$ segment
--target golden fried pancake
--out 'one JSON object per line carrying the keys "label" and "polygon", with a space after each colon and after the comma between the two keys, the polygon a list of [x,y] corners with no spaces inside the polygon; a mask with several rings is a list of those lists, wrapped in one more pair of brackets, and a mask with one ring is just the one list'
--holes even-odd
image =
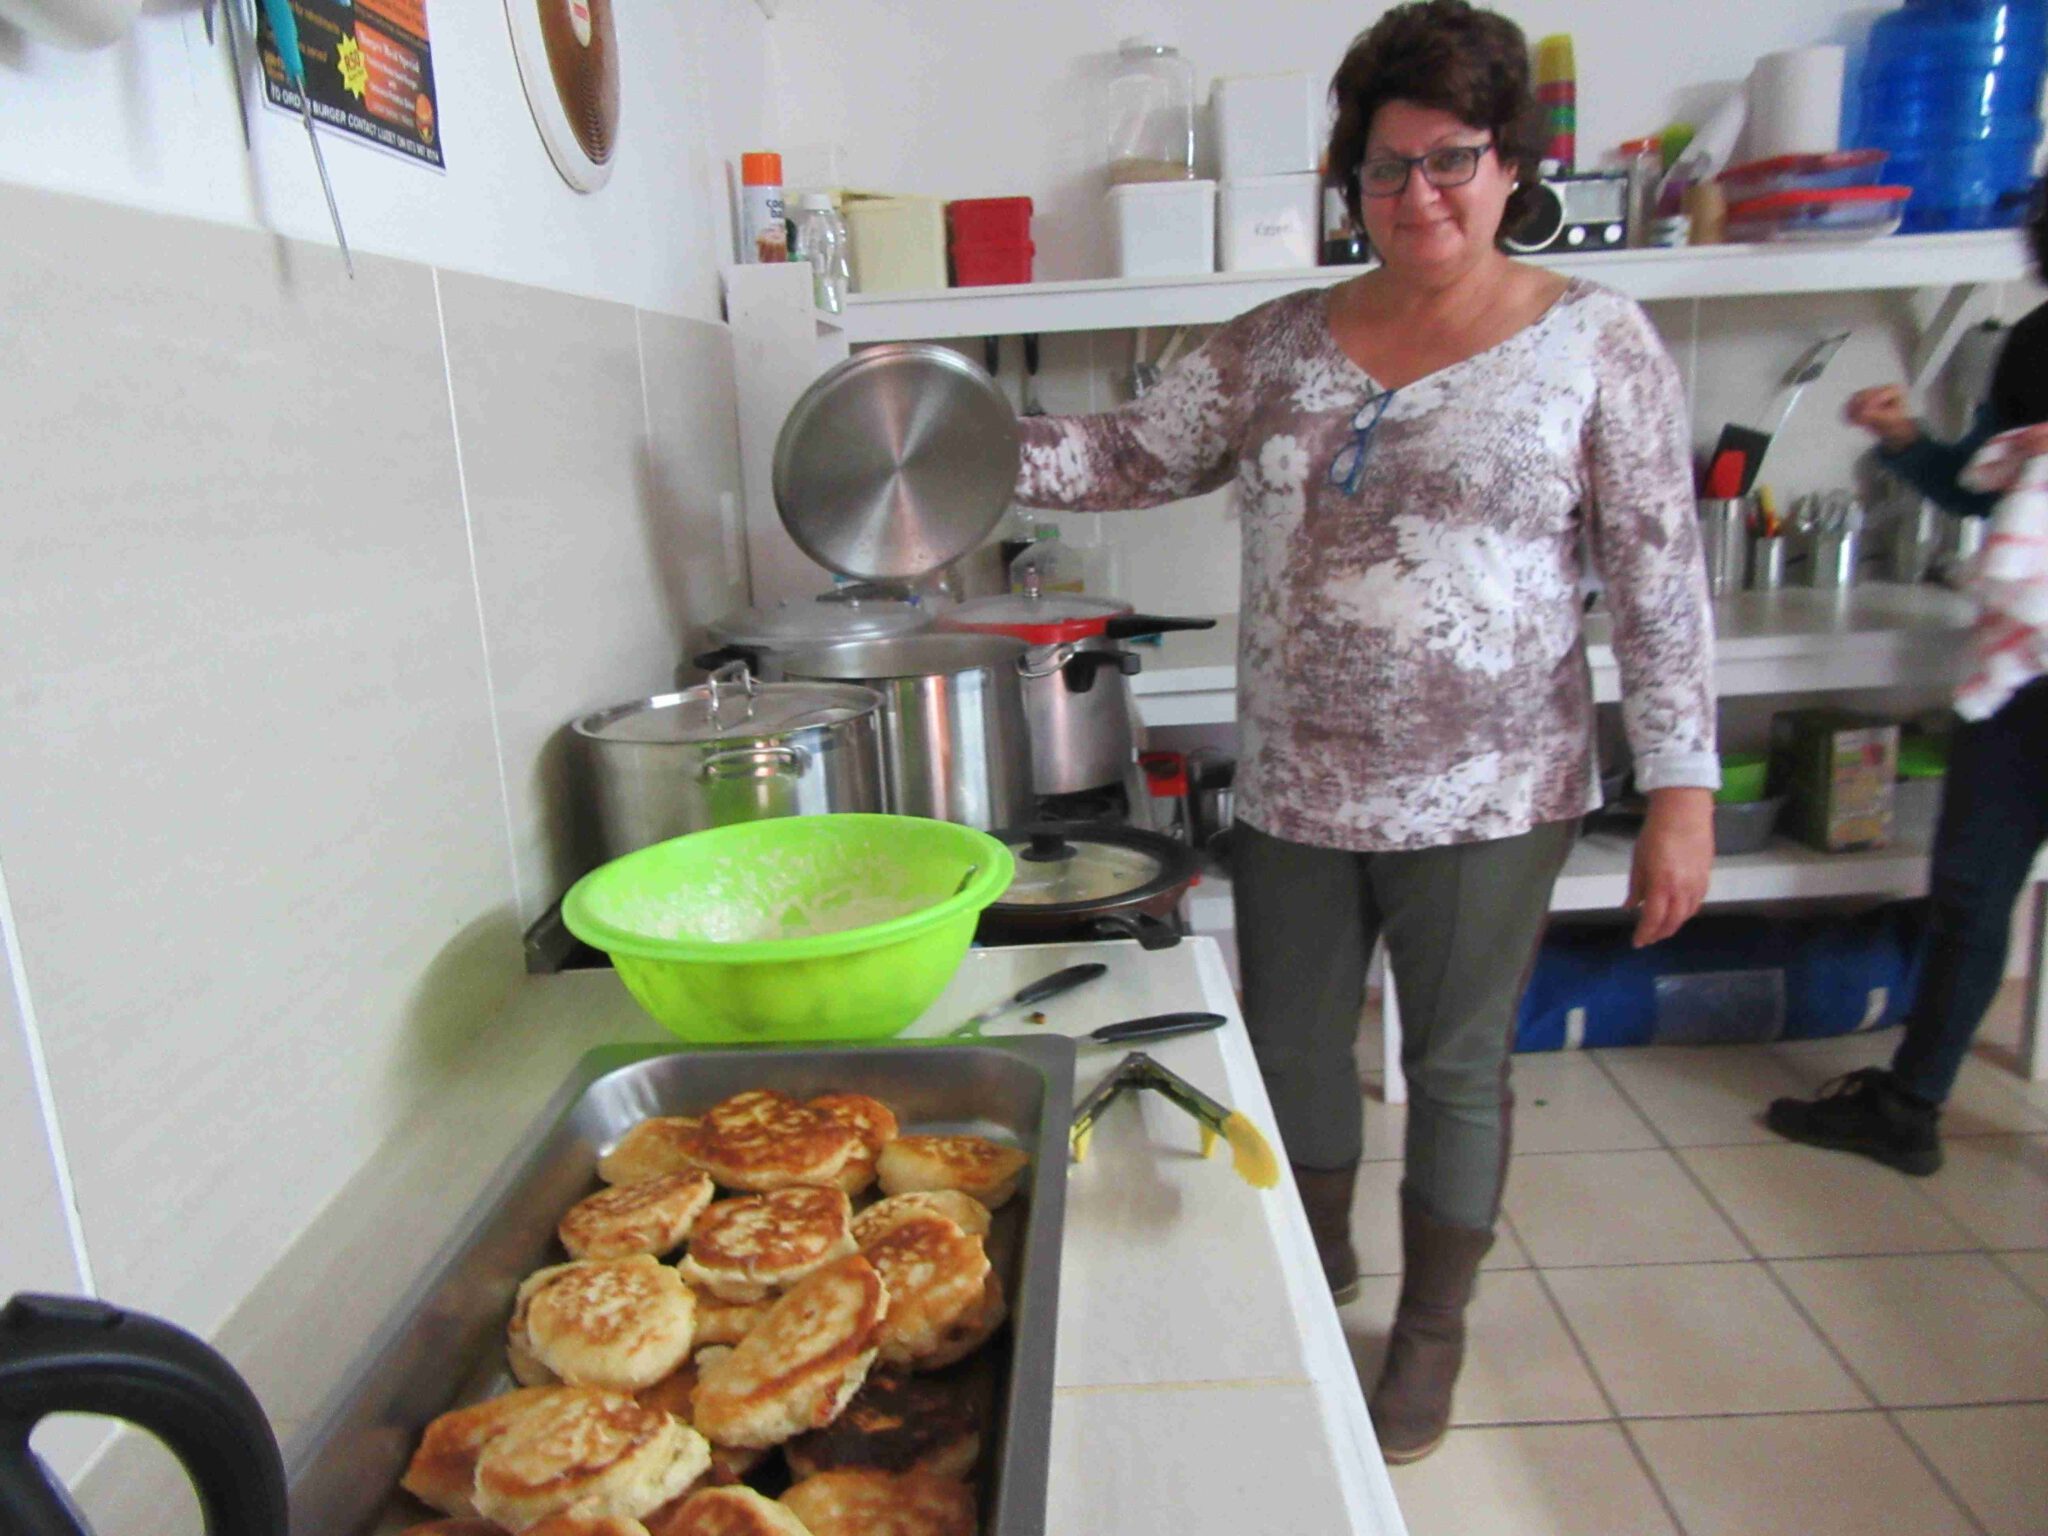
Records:
{"label": "golden fried pancake", "polygon": [[806,1107],[823,1114],[855,1131],[862,1139],[862,1150],[848,1161],[835,1182],[850,1195],[860,1194],[875,1182],[876,1160],[882,1148],[899,1134],[898,1122],[887,1106],[865,1095],[838,1092],[809,1100]]}
{"label": "golden fried pancake", "polygon": [[579,1513],[564,1513],[551,1516],[526,1529],[522,1536],[650,1536],[647,1527],[640,1521],[620,1516],[590,1516]]}
{"label": "golden fried pancake", "polygon": [[475,1516],[474,1490],[476,1462],[485,1447],[525,1414],[532,1411],[552,1395],[548,1388],[517,1390],[439,1415],[429,1423],[399,1485],[429,1506],[452,1516]]}
{"label": "golden fried pancake", "polygon": [[988,1208],[970,1196],[950,1189],[906,1193],[887,1197],[859,1212],[853,1219],[852,1230],[856,1245],[863,1249],[891,1226],[911,1215],[934,1214],[947,1218],[972,1236],[986,1237],[991,1228],[992,1217]]}
{"label": "golden fried pancake", "polygon": [[774,1304],[767,1317],[726,1356],[702,1362],[691,1422],[720,1445],[769,1447],[831,1422],[866,1377],[889,1297],[875,1268],[858,1254],[837,1260],[806,1277]]}
{"label": "golden fried pancake", "polygon": [[824,1264],[856,1251],[850,1228],[850,1204],[844,1191],[828,1188],[798,1187],[716,1202],[704,1211],[690,1232],[688,1253],[679,1267],[683,1279],[729,1302],[754,1302],[788,1286]]}
{"label": "golden fried pancake", "polygon": [[685,1360],[677,1369],[659,1381],[634,1393],[636,1400],[644,1406],[669,1413],[689,1423],[691,1415],[690,1401],[698,1380],[699,1368],[693,1360]]}
{"label": "golden fried pancake", "polygon": [[983,1305],[990,1266],[980,1238],[969,1235],[944,1217],[929,1214],[907,1217],[882,1234],[863,1252],[888,1288],[889,1305],[877,1339],[880,1363],[911,1368],[934,1358],[952,1342],[952,1332]]}
{"label": "golden fried pancake", "polygon": [[460,1517],[432,1521],[406,1528],[399,1536],[504,1536],[504,1527],[478,1517]]}
{"label": "golden fried pancake", "polygon": [[727,1302],[706,1291],[698,1291],[695,1346],[736,1344],[766,1316],[772,1304],[770,1299],[747,1303]]}
{"label": "golden fried pancake", "polygon": [[540,1271],[522,1283],[515,1309],[523,1305],[526,1343],[534,1359],[565,1382],[629,1392],[654,1384],[675,1369],[690,1353],[694,1337],[694,1296],[674,1269],[645,1254],[626,1259],[576,1262]]}
{"label": "golden fried pancake", "polygon": [[869,1152],[878,1155],[884,1146],[899,1135],[899,1125],[893,1112],[879,1101],[867,1096],[853,1093],[833,1093],[810,1099],[805,1106],[847,1126],[858,1134]]}
{"label": "golden fried pancake", "polygon": [[698,1121],[692,1117],[656,1117],[641,1121],[626,1132],[612,1150],[600,1159],[597,1169],[599,1178],[608,1184],[621,1185],[647,1181],[667,1174],[692,1171],[696,1168],[684,1148]]}
{"label": "golden fried pancake", "polygon": [[703,1436],[669,1414],[642,1406],[629,1396],[588,1386],[556,1389],[486,1445],[476,1467],[475,1501],[479,1514],[519,1532],[554,1514],[571,1511],[587,1516],[618,1515],[636,1519],[668,1501],[702,1475],[711,1456]]}
{"label": "golden fried pancake", "polygon": [[992,1270],[986,1280],[981,1302],[944,1331],[936,1346],[917,1361],[917,1369],[925,1371],[937,1370],[961,1360],[981,1347],[1007,1320],[1006,1299],[998,1276]]}
{"label": "golden fried pancake", "polygon": [[837,1187],[848,1163],[864,1155],[865,1144],[859,1133],[840,1121],[773,1090],[756,1090],[733,1096],[707,1111],[681,1141],[692,1163],[706,1171],[723,1187],[752,1193],[799,1186]]}
{"label": "golden fried pancake", "polygon": [[800,1521],[789,1509],[745,1487],[722,1487],[695,1491],[677,1504],[649,1517],[649,1536],[811,1536]]}
{"label": "golden fried pancake", "polygon": [[807,1478],[788,1489],[781,1501],[798,1515],[811,1536],[974,1536],[976,1521],[974,1494],[965,1483],[920,1472],[892,1473],[871,1469],[840,1469]]}
{"label": "golden fried pancake", "polygon": [[558,1384],[559,1378],[534,1357],[527,1331],[528,1287],[542,1275],[553,1271],[543,1270],[528,1278],[517,1295],[507,1328],[507,1363],[512,1376],[524,1387],[537,1387]]}
{"label": "golden fried pancake", "polygon": [[623,1258],[638,1254],[664,1255],[682,1246],[698,1216],[712,1200],[715,1189],[709,1176],[693,1169],[609,1188],[582,1200],[565,1214],[557,1229],[560,1240],[573,1259]]}
{"label": "golden fried pancake", "polygon": [[993,1211],[1013,1195],[1019,1174],[1029,1165],[1027,1154],[980,1137],[962,1135],[901,1136],[884,1148],[877,1159],[881,1188],[890,1196],[917,1191],[954,1190],[968,1194]]}
{"label": "golden fried pancake", "polygon": [[843,1467],[866,1467],[895,1472],[914,1470],[965,1480],[979,1456],[981,1416],[974,1386],[955,1377],[935,1378],[876,1370],[832,1425],[792,1440],[784,1449],[792,1475],[800,1479]]}

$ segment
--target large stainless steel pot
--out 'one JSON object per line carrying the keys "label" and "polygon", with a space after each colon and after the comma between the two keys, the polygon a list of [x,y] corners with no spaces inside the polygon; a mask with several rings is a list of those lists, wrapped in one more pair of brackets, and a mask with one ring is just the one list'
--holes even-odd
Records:
{"label": "large stainless steel pot", "polygon": [[933,626],[933,612],[904,589],[866,583],[843,585],[809,600],[739,610],[723,615],[707,626],[707,635],[715,649],[692,658],[695,667],[708,673],[731,661],[744,661],[760,681],[781,680],[781,657],[792,649],[847,642],[879,640],[925,632]]}
{"label": "large stainless steel pot", "polygon": [[1027,649],[1021,641],[992,635],[942,633],[790,651],[780,658],[784,677],[857,682],[880,693],[887,807],[894,813],[931,817],[989,829],[1028,820],[1033,808],[1032,756],[1019,668]]}
{"label": "large stainless steel pot", "polygon": [[756,683],[741,665],[723,669],[706,685],[598,711],[571,723],[584,746],[603,857],[609,859],[688,832],[773,817],[834,812],[882,812],[885,807],[880,725],[881,697],[871,689],[845,684]]}

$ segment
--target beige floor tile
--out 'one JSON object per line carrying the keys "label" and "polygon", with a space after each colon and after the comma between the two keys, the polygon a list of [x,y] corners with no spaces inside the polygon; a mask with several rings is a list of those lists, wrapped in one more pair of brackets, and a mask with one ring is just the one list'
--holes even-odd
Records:
{"label": "beige floor tile", "polygon": [[2048,1404],[1916,1411],[1897,1415],[1899,1426],[1922,1450],[1992,1536],[2038,1536],[2048,1529],[2048,1411]]}
{"label": "beige floor tile", "polygon": [[1805,1082],[1784,1060],[1766,1048],[1749,1045],[1602,1051],[1597,1058],[1636,1107],[1669,1144],[1676,1146],[1715,1145],[1770,1141],[1776,1138],[1762,1123],[1761,1116],[1772,1098],[1801,1093]]}
{"label": "beige floor tile", "polygon": [[1868,1399],[1760,1263],[1553,1271],[1545,1277],[1622,1417],[1779,1413],[1869,1407]]}
{"label": "beige floor tile", "polygon": [[1766,1048],[1789,1061],[1814,1060],[1832,1058],[1842,1063],[1834,1068],[1834,1072],[1845,1072],[1861,1066],[1887,1064],[1902,1037],[1902,1031],[1897,1025],[1878,1030],[1810,1040],[1791,1040],[1779,1042]]}
{"label": "beige floor tile", "polygon": [[1510,1176],[1506,1204],[1517,1234],[1534,1263],[1542,1267],[1592,1265],[1706,1262],[1750,1257],[1739,1238],[1699,1192],[1671,1152],[1645,1151],[1516,1157]]}
{"label": "beige floor tile", "polygon": [[2048,1304],[2048,1252],[2008,1252],[1998,1255],[1998,1261],[2044,1304]]}
{"label": "beige floor tile", "polygon": [[[1534,1270],[1493,1273],[1481,1279],[1468,1315],[1468,1344],[1465,1363],[1455,1394],[1453,1422],[1460,1425],[1539,1422],[1550,1423],[1609,1418],[1609,1410]],[[1377,1377],[1399,1289],[1398,1277],[1386,1276],[1365,1280],[1359,1299],[1339,1311],[1363,1385],[1368,1391]]]}
{"label": "beige floor tile", "polygon": [[1774,1266],[1801,1304],[1881,1403],[1892,1407],[2048,1400],[2048,1314],[1985,1254],[1952,1254],[1786,1262]]}
{"label": "beige floor tile", "polygon": [[[1403,1169],[1401,1162],[1368,1162],[1361,1166],[1353,1206],[1353,1232],[1363,1274],[1369,1275],[1399,1275],[1401,1267],[1399,1191]],[[1530,1260],[1513,1232],[1503,1222],[1497,1231],[1496,1242],[1481,1265],[1483,1270],[1529,1268]]]}
{"label": "beige floor tile", "polygon": [[1967,1536],[1971,1525],[1881,1414],[1859,1413],[1716,1419],[1644,1420],[1630,1428],[1689,1536],[1867,1536],[1870,1532],[1910,1533],[1914,1536]]}
{"label": "beige floor tile", "polygon": [[1676,1536],[1676,1529],[1618,1426],[1609,1424],[1456,1429],[1436,1452],[1422,1461],[1390,1470],[1410,1536]]}
{"label": "beige floor tile", "polygon": [[2048,1248],[2048,1136],[1961,1138],[1946,1144],[1944,1168],[1918,1186],[1951,1217],[1991,1248]]}
{"label": "beige floor tile", "polygon": [[1975,1247],[1975,1242],[1920,1191],[1918,1181],[1854,1155],[1777,1142],[1767,1145],[1687,1149],[1680,1154],[1742,1231],[1764,1257],[1801,1257],[1941,1251]]}
{"label": "beige floor tile", "polygon": [[1999,1047],[2007,1051],[2017,1051],[2021,1040],[2026,987],[2023,979],[2016,978],[2004,984],[1979,1027],[1976,1037],[1976,1044]]}

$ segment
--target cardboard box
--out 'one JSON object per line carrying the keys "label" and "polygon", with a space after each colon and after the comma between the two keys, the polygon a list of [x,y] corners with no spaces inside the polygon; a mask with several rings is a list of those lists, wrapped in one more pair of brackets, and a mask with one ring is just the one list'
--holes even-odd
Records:
{"label": "cardboard box", "polygon": [[1899,736],[1898,725],[1870,716],[1825,707],[1785,711],[1772,719],[1772,782],[1785,786],[1791,796],[1783,829],[1805,844],[1825,852],[1886,848],[1892,839]]}

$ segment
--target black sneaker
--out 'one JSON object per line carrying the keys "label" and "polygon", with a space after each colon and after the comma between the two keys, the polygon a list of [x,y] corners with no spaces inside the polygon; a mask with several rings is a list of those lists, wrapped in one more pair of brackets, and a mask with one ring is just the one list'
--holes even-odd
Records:
{"label": "black sneaker", "polygon": [[1854,1152],[1911,1175],[1925,1177],[1936,1172],[1944,1162],[1937,1129],[1940,1110],[1898,1089],[1888,1070],[1868,1067],[1825,1083],[1814,1100],[1785,1098],[1773,1101],[1765,1117],[1767,1126],[1787,1139],[1824,1148]]}

